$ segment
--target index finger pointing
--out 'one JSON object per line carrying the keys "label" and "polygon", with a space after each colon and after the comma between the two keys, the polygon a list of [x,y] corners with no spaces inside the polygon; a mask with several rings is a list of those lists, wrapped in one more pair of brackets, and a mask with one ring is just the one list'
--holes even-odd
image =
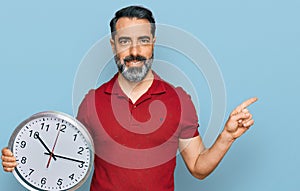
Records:
{"label": "index finger pointing", "polygon": [[251,98],[243,102],[243,103],[236,107],[230,115],[232,116],[237,114],[238,113],[243,112],[241,111],[250,105],[258,100],[258,98],[254,97],[252,98]]}
{"label": "index finger pointing", "polygon": [[246,108],[247,107],[257,101],[259,99],[256,97],[252,97],[254,98],[251,98],[247,100],[241,104],[242,109]]}
{"label": "index finger pointing", "polygon": [[254,98],[251,98],[245,101],[240,105],[237,107],[241,109],[239,110],[242,110],[249,106],[258,100],[258,98],[256,97],[252,97]]}

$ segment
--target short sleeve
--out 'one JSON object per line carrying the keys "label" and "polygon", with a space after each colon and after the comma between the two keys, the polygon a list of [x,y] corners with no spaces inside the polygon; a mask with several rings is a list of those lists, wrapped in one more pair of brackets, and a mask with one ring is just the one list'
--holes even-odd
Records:
{"label": "short sleeve", "polygon": [[198,129],[199,125],[197,113],[194,105],[191,99],[191,96],[186,93],[182,88],[177,88],[177,92],[180,98],[181,110],[180,129],[180,133],[179,138],[182,139],[186,139],[195,137],[200,135],[199,134]]}
{"label": "short sleeve", "polygon": [[79,107],[77,116],[77,120],[81,122],[84,125],[91,135],[93,135],[93,131],[92,124],[91,120],[93,113],[92,114],[94,108],[95,108],[94,102],[94,98],[95,92],[94,90],[90,90],[88,94],[86,94],[84,98]]}

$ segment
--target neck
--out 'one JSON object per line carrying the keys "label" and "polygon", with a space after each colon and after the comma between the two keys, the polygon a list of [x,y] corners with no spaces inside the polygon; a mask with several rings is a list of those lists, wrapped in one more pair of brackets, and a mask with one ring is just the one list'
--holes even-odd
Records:
{"label": "neck", "polygon": [[131,82],[126,79],[125,79],[121,73],[119,73],[118,78],[118,82],[120,86],[123,91],[133,103],[137,101],[144,93],[146,93],[152,84],[154,77],[152,70],[149,70],[149,71],[146,76],[142,81],[138,82]]}

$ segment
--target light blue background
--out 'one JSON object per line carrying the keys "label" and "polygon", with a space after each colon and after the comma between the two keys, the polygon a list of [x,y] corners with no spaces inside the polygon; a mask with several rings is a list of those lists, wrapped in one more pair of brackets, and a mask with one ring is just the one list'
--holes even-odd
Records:
{"label": "light blue background", "polygon": [[[294,191],[299,190],[300,184],[300,178],[299,171],[300,167],[299,140],[300,128],[299,123],[300,93],[299,89],[300,55],[300,1],[295,0],[277,1],[266,0],[262,1],[257,0],[204,1],[122,1],[118,0],[110,1],[42,1],[38,0],[16,1],[0,1],[0,61],[1,65],[0,76],[1,93],[0,106],[0,122],[1,126],[0,147],[5,147],[14,128],[24,119],[37,112],[47,110],[57,110],[72,114],[72,87],[77,68],[84,55],[94,43],[109,32],[108,24],[115,11],[121,7],[131,4],[141,4],[153,10],[158,23],[170,24],[186,30],[202,41],[209,49],[214,56],[220,67],[225,81],[227,93],[227,116],[233,108],[244,100],[252,96],[257,96],[261,99],[250,108],[254,115],[256,122],[252,129],[236,141],[219,166],[208,178],[202,181],[197,180],[190,175],[179,157],[175,176],[176,190],[239,191]],[[14,191],[23,189],[11,174],[1,170],[0,179],[1,190]],[[209,116],[209,109],[201,109],[201,124],[205,129]],[[79,190],[88,190],[88,182]]]}

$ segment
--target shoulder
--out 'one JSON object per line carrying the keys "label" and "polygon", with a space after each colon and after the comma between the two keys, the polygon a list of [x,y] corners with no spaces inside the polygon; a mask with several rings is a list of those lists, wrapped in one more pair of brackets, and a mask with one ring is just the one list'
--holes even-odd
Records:
{"label": "shoulder", "polygon": [[189,108],[194,108],[194,104],[190,95],[183,87],[179,86],[175,86],[172,84],[166,81],[159,78],[159,83],[164,87],[165,91],[165,97],[166,95],[167,99],[174,100],[174,99],[178,100],[182,108],[188,108],[189,111],[191,109]]}
{"label": "shoulder", "polygon": [[175,86],[172,84],[164,80],[160,79],[159,78],[159,83],[163,86],[167,94],[175,94],[180,98],[188,99],[191,98],[189,94],[185,91],[183,87],[179,86]]}
{"label": "shoulder", "polygon": [[117,74],[115,74],[110,80],[104,83],[100,86],[94,89],[89,90],[89,91],[86,95],[86,97],[101,96],[107,94],[111,94],[113,87],[117,79]]}

